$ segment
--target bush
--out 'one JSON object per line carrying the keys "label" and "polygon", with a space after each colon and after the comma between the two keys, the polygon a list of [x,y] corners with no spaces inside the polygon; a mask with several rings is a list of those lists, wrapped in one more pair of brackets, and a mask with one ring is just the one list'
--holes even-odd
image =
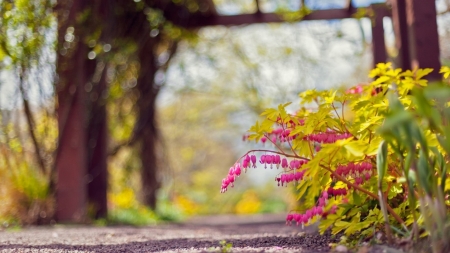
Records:
{"label": "bush", "polygon": [[[376,232],[382,232],[390,239],[392,234],[418,236],[421,228],[442,244],[434,250],[444,247],[447,228],[448,204],[446,197],[450,188],[447,169],[450,142],[446,137],[450,132],[448,125],[450,89],[449,85],[433,85],[428,88],[428,81],[424,78],[432,69],[419,69],[414,71],[395,69],[389,64],[379,64],[369,75],[375,80],[368,84],[361,84],[347,90],[306,91],[300,94],[302,107],[293,114],[287,112],[286,108],[290,103],[271,108],[262,113],[264,119],[250,128],[248,139],[263,143],[271,143],[274,149],[265,148],[249,151],[236,162],[222,182],[221,192],[225,192],[243,172],[260,164],[266,167],[282,169],[276,180],[279,186],[295,183],[299,199],[303,200],[302,207],[287,214],[286,223],[306,226],[319,221],[319,229],[323,234],[329,227],[334,235],[341,232],[355,239],[372,237]],[[450,69],[444,66],[441,71],[447,79],[450,74]]]}

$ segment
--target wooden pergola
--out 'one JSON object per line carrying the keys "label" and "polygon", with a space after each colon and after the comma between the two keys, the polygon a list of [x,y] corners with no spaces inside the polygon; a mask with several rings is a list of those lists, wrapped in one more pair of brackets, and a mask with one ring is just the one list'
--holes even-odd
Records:
{"label": "wooden pergola", "polygon": [[[373,64],[387,61],[383,23],[383,18],[388,17],[392,18],[395,35],[395,45],[398,51],[398,55],[395,61],[395,65],[404,69],[425,68],[431,68],[435,69],[428,78],[436,80],[441,77],[437,71],[440,67],[439,42],[437,25],[435,0],[388,0],[387,3],[373,4],[368,7],[367,15],[372,21]],[[70,222],[82,221],[82,216],[87,211],[86,195],[89,190],[86,185],[86,153],[82,150],[86,144],[85,136],[89,135],[85,128],[79,127],[85,116],[84,110],[87,110],[82,104],[82,98],[77,98],[73,101],[67,102],[63,99],[59,99],[61,108],[77,105],[69,119],[58,118],[60,125],[60,149],[56,161],[57,176],[56,199],[57,207],[56,216],[59,221]],[[263,13],[260,9],[259,0],[255,0],[257,8],[256,13],[226,16],[218,14],[212,0],[197,0],[201,10],[191,14],[184,6],[174,5],[172,10],[162,9],[165,17],[177,25],[191,29],[196,29],[209,26],[236,26],[263,23],[275,23],[286,22],[275,13]],[[104,132],[99,132],[100,144],[95,148],[96,155],[100,156],[99,164],[96,168],[96,178],[92,179],[95,185],[94,200],[99,208],[106,214],[107,171],[106,164],[106,118],[101,118],[99,123]],[[302,21],[329,20],[355,18],[354,14],[358,12],[352,0],[346,0],[346,8],[336,9],[313,10],[310,14],[303,17]],[[187,15],[187,22],[178,22],[177,15]],[[69,88],[60,92],[59,96],[71,93]],[[61,131],[62,124],[68,124],[66,131]]]}

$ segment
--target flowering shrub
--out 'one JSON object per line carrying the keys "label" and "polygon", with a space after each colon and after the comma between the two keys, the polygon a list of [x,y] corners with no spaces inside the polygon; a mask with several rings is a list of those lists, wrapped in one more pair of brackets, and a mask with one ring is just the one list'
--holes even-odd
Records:
{"label": "flowering shrub", "polygon": [[[295,183],[299,198],[302,202],[302,206],[286,215],[286,223],[306,226],[319,221],[319,228],[322,233],[330,227],[333,234],[343,232],[347,235],[367,237],[378,231],[385,231],[389,237],[392,226],[398,234],[411,233],[410,227],[421,226],[420,210],[417,203],[409,200],[411,195],[421,196],[422,190],[416,187],[417,183],[404,178],[415,177],[403,169],[411,165],[416,161],[417,145],[427,145],[422,142],[416,143],[408,142],[410,146],[406,147],[402,144],[411,138],[408,133],[395,130],[397,123],[404,123],[414,118],[412,114],[407,118],[393,113],[402,110],[391,106],[394,100],[405,110],[421,112],[424,117],[430,108],[421,111],[415,106],[413,94],[427,86],[429,82],[424,78],[432,69],[419,69],[414,71],[395,69],[389,64],[379,64],[369,73],[374,82],[362,84],[347,90],[328,90],[324,91],[310,90],[301,93],[301,108],[292,114],[287,112],[286,108],[290,103],[280,105],[276,108],[267,109],[262,114],[264,120],[253,125],[245,139],[254,140],[271,147],[248,151],[230,169],[228,175],[222,180],[221,192],[225,192],[246,169],[257,168],[257,162],[266,168],[281,170],[275,180],[279,187]],[[447,167],[447,150],[436,141],[439,137],[432,126],[442,126],[442,120],[434,118],[427,126],[421,121],[422,125],[429,128],[422,135],[434,149],[420,150],[436,158],[427,160],[431,166]],[[441,169],[437,175],[442,176],[441,180],[429,180],[440,187],[442,196],[450,189],[447,178],[448,171]],[[426,178],[434,178],[435,172],[430,169]],[[446,215],[448,208],[443,201],[444,205],[440,210]],[[441,71],[448,77],[450,70],[444,67]],[[440,133],[450,133],[440,127]],[[441,155],[433,155],[436,148]],[[383,142],[390,135],[389,142]],[[390,134],[390,130],[398,132]]]}

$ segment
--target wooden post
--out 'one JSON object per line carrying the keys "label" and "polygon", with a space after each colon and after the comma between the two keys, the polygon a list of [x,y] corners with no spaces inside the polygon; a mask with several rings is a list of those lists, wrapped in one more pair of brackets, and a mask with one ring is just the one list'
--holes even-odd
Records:
{"label": "wooden post", "polygon": [[374,17],[372,21],[372,41],[373,63],[374,68],[378,63],[386,62],[387,56],[385,44],[385,40],[383,23],[383,19],[387,12],[385,4],[379,5],[381,4],[374,4],[370,6],[374,13]]}
{"label": "wooden post", "polygon": [[406,4],[405,0],[391,0],[390,2],[392,9],[392,21],[394,30],[395,38],[395,46],[398,50],[398,54],[397,58],[395,62],[396,67],[399,67],[405,70],[407,69],[411,69],[411,63],[409,45],[408,30],[406,14]]}
{"label": "wooden post", "polygon": [[439,71],[440,67],[439,42],[437,23],[437,17],[435,0],[406,0],[406,14],[410,45],[411,65],[412,68],[432,68],[435,70],[428,76],[430,80],[440,80],[441,78]]}

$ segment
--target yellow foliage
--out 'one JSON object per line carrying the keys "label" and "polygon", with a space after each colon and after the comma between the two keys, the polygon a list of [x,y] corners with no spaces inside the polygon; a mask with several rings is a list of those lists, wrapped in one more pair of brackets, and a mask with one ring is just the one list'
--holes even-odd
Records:
{"label": "yellow foliage", "polygon": [[236,204],[235,211],[238,214],[251,214],[258,213],[260,210],[261,206],[261,202],[257,195],[252,191],[248,191],[243,194],[243,195],[240,201]]}
{"label": "yellow foliage", "polygon": [[135,207],[137,204],[136,197],[134,191],[130,188],[126,188],[124,189],[118,193],[111,193],[109,194],[109,198],[111,202],[115,207],[119,208],[123,208],[125,209]]}
{"label": "yellow foliage", "polygon": [[185,213],[189,215],[192,215],[198,213],[198,211],[200,208],[200,206],[196,203],[187,197],[187,196],[180,195],[175,197],[175,204]]}

